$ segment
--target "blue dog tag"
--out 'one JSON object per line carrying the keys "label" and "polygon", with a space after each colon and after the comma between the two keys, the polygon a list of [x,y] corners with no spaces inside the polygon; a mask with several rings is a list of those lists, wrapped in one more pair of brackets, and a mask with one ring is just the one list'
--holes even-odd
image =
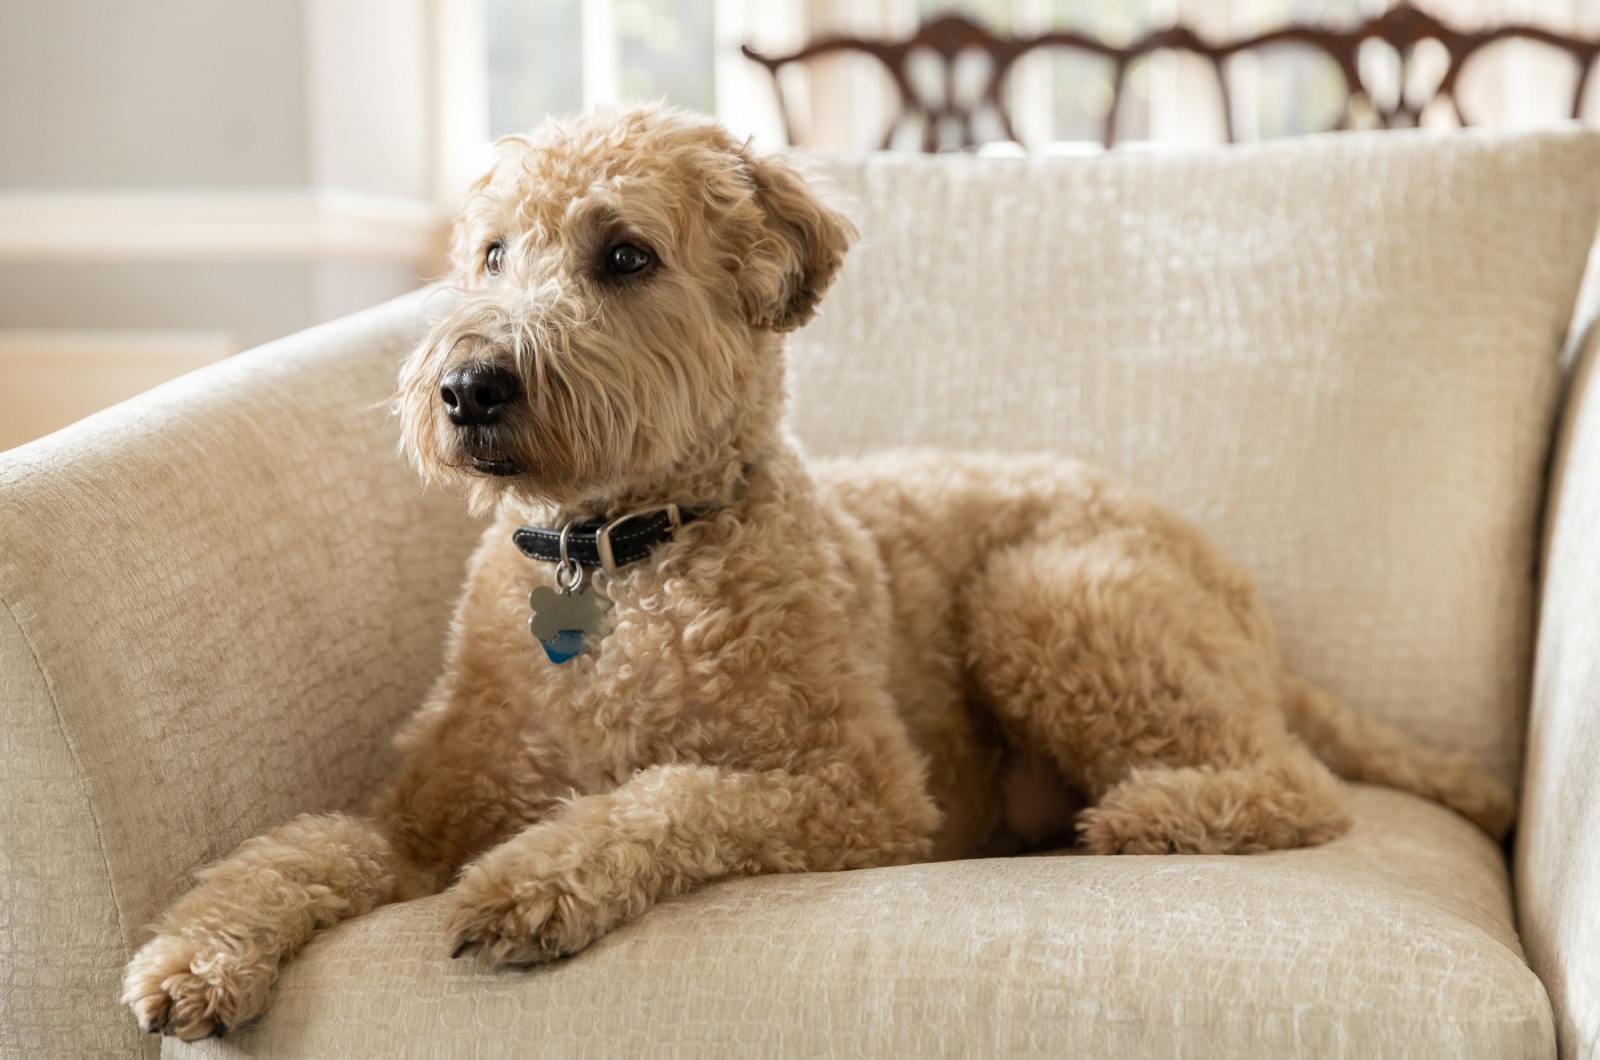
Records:
{"label": "blue dog tag", "polygon": [[586,634],[577,630],[562,630],[552,637],[540,639],[540,643],[551,662],[555,664],[563,663],[587,650]]}
{"label": "blue dog tag", "polygon": [[539,586],[530,593],[529,604],[533,611],[529,621],[530,632],[541,645],[551,662],[558,665],[566,662],[592,647],[604,624],[604,608],[598,595],[588,588],[573,593],[564,593],[548,586]]}

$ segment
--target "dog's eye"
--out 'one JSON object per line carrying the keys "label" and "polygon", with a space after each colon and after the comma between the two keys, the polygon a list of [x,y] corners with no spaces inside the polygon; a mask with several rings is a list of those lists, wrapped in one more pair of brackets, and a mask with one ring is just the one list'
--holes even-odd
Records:
{"label": "dog's eye", "polygon": [[504,252],[504,243],[497,240],[488,245],[485,252],[484,267],[489,275],[497,275],[502,271]]}
{"label": "dog's eye", "polygon": [[630,243],[620,243],[611,247],[606,253],[604,261],[606,272],[615,275],[629,275],[638,273],[649,267],[655,261],[649,251]]}

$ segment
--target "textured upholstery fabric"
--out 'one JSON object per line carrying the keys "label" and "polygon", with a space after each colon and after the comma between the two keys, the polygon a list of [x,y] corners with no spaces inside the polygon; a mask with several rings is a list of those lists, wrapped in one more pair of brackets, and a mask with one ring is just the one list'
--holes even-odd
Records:
{"label": "textured upholstery fabric", "polygon": [[422,303],[415,296],[222,363],[0,459],[0,696],[4,757],[0,775],[0,1055],[16,1058],[122,1056],[157,1048],[116,1003],[122,966],[159,910],[185,887],[191,870],[298,812],[357,805],[394,762],[387,736],[418,701],[439,665],[443,631],[476,530],[448,497],[423,494],[394,449],[394,429],[382,407]]}
{"label": "textured upholstery fabric", "polygon": [[[1600,202],[1600,139],[1546,134],[1499,139],[1334,138],[1226,155],[1033,164],[882,159],[841,171],[867,236],[818,323],[796,337],[797,427],[817,453],[906,441],[1071,451],[1121,470],[1197,517],[1258,572],[1300,665],[1366,708],[1513,771],[1527,672],[1534,514],[1566,313]],[[0,460],[0,1057],[126,1056],[157,1051],[114,1000],[129,948],[196,867],[299,811],[357,805],[393,762],[386,736],[422,696],[476,530],[449,497],[424,493],[394,454],[395,428],[380,409],[424,306],[419,295],[220,364]],[[274,1010],[254,1033],[174,1054],[380,1055],[405,1032],[412,1056],[506,1055],[558,1041],[594,1055],[756,1053],[812,1043],[846,1055],[1013,1047],[1058,1055],[1551,1055],[1550,1007],[1516,951],[1503,870],[1492,847],[1447,812],[1391,793],[1364,792],[1359,833],[1325,849],[1251,859],[1041,859],[731,883],[661,909],[589,955],[544,973],[481,975],[441,959],[437,901],[387,910],[330,934],[285,973]],[[1576,431],[1552,563],[1575,588],[1546,614],[1545,722],[1529,784],[1566,783],[1581,772],[1595,626],[1582,612],[1595,559],[1577,528],[1593,506],[1588,435]],[[1595,853],[1571,829],[1593,831],[1592,784],[1588,801],[1560,809],[1566,786],[1533,798],[1552,823],[1525,841],[1537,959],[1556,984],[1564,1034],[1597,1026],[1593,972],[1573,946],[1594,940]]]}
{"label": "textured upholstery fabric", "polygon": [[1431,742],[1471,750],[1510,780],[1516,775],[1527,696],[1537,514],[1559,376],[1559,355],[1600,208],[1600,138],[1589,132],[1533,135],[1340,135],[1237,151],[1036,162],[882,156],[832,167],[865,235],[815,322],[794,343],[797,430],[813,452],[829,455],[915,442],[956,448],[1067,451],[1125,475],[1196,520],[1256,574],[1293,660],[1315,681]]}
{"label": "textured upholstery fabric", "polygon": [[1553,463],[1535,676],[1516,858],[1517,907],[1530,961],[1550,989],[1563,1057],[1590,1060],[1600,1056],[1600,321],[1596,319],[1573,380],[1561,438]]}
{"label": "textured upholstery fabric", "polygon": [[[533,972],[486,972],[446,958],[439,899],[388,908],[320,939],[278,980],[273,1014],[247,1040],[248,1055],[262,1059],[339,1060],[349,1057],[847,1057],[1032,1056],[1082,1060],[1174,1057],[1529,1058],[1553,1055],[1553,1034],[1545,991],[1523,962],[1510,920],[1509,888],[1498,850],[1463,820],[1408,795],[1366,788],[1355,796],[1360,823],[1352,836],[1318,850],[1244,858],[1031,858],[724,882],[660,907],[568,962]],[[173,1058],[234,1056],[223,1043],[166,1047]]]}

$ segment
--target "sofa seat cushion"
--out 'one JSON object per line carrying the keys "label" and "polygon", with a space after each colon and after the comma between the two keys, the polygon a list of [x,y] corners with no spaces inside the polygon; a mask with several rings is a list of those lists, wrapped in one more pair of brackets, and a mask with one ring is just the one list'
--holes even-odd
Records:
{"label": "sofa seat cushion", "polygon": [[1137,1056],[1550,1057],[1555,1051],[1547,994],[1524,962],[1515,932],[1501,853],[1468,823],[1436,805],[1382,789],[1356,788],[1352,794],[1359,823],[1349,836],[1321,848],[1248,857],[1036,857],[726,881],[665,903],[565,963],[528,971],[489,971],[445,957],[444,896],[387,908],[323,935],[283,971],[266,1019],[220,1043],[166,1044],[167,1055],[319,1058],[374,1057],[868,1056],[1019,1055],[1128,1058]]}

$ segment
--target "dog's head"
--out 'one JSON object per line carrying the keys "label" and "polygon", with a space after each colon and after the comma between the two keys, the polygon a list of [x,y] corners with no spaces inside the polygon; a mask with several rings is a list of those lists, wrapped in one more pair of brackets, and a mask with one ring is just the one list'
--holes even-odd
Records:
{"label": "dog's head", "polygon": [[486,510],[503,497],[567,507],[603,505],[608,498],[643,497],[730,455],[776,426],[782,403],[781,345],[771,335],[798,327],[812,316],[856,233],[848,221],[817,199],[794,168],[779,158],[757,158],[715,124],[668,108],[654,107],[547,123],[530,135],[500,140],[492,169],[471,190],[454,235],[452,262],[459,300],[403,366],[398,402],[405,450],[429,480],[464,484],[475,509]]}

